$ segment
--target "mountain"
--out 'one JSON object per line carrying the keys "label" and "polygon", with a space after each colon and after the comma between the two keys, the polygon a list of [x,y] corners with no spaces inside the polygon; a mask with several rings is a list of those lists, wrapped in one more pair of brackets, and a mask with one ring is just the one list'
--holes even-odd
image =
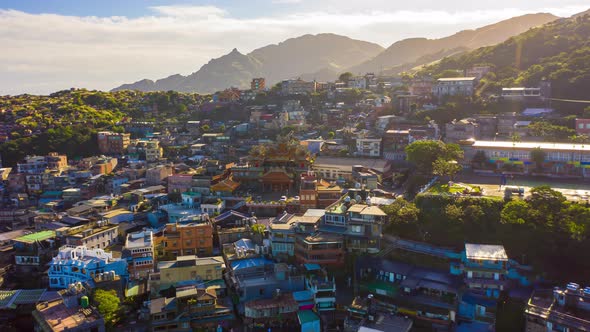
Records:
{"label": "mountain", "polygon": [[489,65],[495,70],[486,76],[480,82],[479,93],[497,94],[503,87],[524,86],[531,87],[538,86],[542,80],[548,80],[551,84],[553,98],[587,99],[590,88],[590,12],[585,12],[566,19],[561,19],[523,33],[494,46],[483,47],[460,55],[444,58],[439,62],[422,70],[419,75],[441,76],[447,70],[465,69],[477,65]]}
{"label": "mountain", "polygon": [[[167,90],[173,90],[183,92],[192,92],[209,93],[221,90],[232,86],[240,88],[248,88],[250,81],[253,77],[265,77],[268,85],[272,84],[284,79],[297,77],[305,73],[313,73],[324,69],[335,74],[342,71],[346,68],[370,59],[385,49],[377,44],[371,43],[333,34],[319,34],[317,35],[304,35],[296,38],[292,38],[278,44],[269,45],[255,50],[245,56],[236,49],[226,55],[210,61],[204,65],[196,72],[187,76],[173,75],[167,78],[155,81],[145,79],[131,84],[125,84],[112,90],[114,91],[127,89],[144,91]],[[330,74],[325,76],[333,78]]]}
{"label": "mountain", "polygon": [[284,79],[293,78],[305,73],[311,73],[322,70],[341,72],[347,68],[372,58],[385,49],[377,44],[356,40],[334,34],[325,33],[314,35],[305,35],[287,40],[278,44],[266,46],[253,51],[249,54],[263,62],[263,74],[269,82],[277,82]]}
{"label": "mountain", "polygon": [[[508,38],[526,31],[531,28],[542,25],[557,19],[558,17],[551,14],[543,13],[529,14],[512,18],[490,25],[473,30],[464,30],[450,36],[438,39],[415,38],[405,39],[395,43],[374,58],[370,60],[350,68],[347,70],[353,73],[378,72],[385,70],[387,71],[405,64],[415,63],[419,58],[432,54],[442,53],[446,50],[461,48],[473,49],[485,46],[497,44],[504,41]],[[399,73],[400,71],[393,71]]]}

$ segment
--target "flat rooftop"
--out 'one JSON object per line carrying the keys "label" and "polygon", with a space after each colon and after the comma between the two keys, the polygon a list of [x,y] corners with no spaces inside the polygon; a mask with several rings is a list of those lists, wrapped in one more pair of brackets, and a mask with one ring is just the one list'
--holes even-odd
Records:
{"label": "flat rooftop", "polygon": [[44,230],[46,231],[42,231],[25,235],[14,239],[14,241],[29,243],[34,243],[40,241],[46,240],[51,238],[55,238],[56,234],[55,231],[49,230]]}
{"label": "flat rooftop", "polygon": [[466,255],[468,259],[491,260],[502,261],[507,261],[508,259],[507,255],[503,246],[501,245],[470,244],[466,242],[465,248]]}
{"label": "flat rooftop", "polygon": [[588,144],[555,143],[541,142],[523,142],[501,141],[486,141],[476,140],[472,146],[474,149],[481,148],[487,148],[510,149],[532,149],[539,148],[543,150],[556,151],[581,151],[585,152],[590,151],[590,145]]}

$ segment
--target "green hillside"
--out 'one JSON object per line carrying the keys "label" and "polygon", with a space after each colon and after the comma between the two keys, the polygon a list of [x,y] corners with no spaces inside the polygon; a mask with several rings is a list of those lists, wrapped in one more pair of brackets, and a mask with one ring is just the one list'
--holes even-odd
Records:
{"label": "green hillside", "polygon": [[586,14],[567,19],[561,19],[547,24],[541,27],[532,29],[495,46],[484,47],[461,55],[445,58],[435,65],[427,67],[418,73],[439,76],[446,70],[465,69],[475,65],[490,65],[494,68],[494,72],[487,75],[480,84],[480,94],[496,94],[500,92],[502,87],[522,86],[535,87],[543,78],[552,82],[553,98],[588,99],[588,91],[590,91],[590,15]]}

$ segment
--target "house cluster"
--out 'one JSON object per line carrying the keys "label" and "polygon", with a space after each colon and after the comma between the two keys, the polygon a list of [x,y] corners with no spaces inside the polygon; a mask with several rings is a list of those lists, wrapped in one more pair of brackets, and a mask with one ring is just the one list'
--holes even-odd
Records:
{"label": "house cluster", "polygon": [[[531,117],[548,115],[547,109],[534,106],[548,96],[548,87],[507,89],[496,99],[533,105],[520,113],[477,115],[440,126],[434,121],[415,121],[414,112],[455,96],[472,97],[479,81],[492,69],[481,66],[451,78],[416,78],[411,81],[368,74],[328,83],[286,80],[269,90],[264,78],[253,78],[250,91],[231,88],[214,94],[209,102],[199,106],[200,120],[178,120],[160,123],[127,119],[113,131],[98,131],[96,145],[101,154],[83,159],[51,152],[45,156],[28,156],[11,168],[0,168],[0,247],[3,253],[0,258],[0,315],[15,315],[31,309],[36,330],[103,331],[108,324],[97,310],[91,291],[98,289],[113,290],[121,300],[140,299],[140,310],[126,313],[131,319],[144,322],[153,331],[230,330],[238,320],[249,328],[312,331],[329,330],[345,311],[345,331],[408,331],[414,326],[450,331],[493,326],[500,294],[516,285],[528,285],[527,269],[510,259],[501,245],[466,244],[463,253],[443,252],[450,265],[449,270],[429,269],[383,258],[394,249],[417,251],[423,244],[388,237],[383,233],[389,219],[382,208],[393,203],[397,195],[389,191],[399,170],[408,170],[405,148],[415,141],[443,139],[461,144],[466,158],[458,162],[482,171],[496,172],[511,164],[511,172],[550,172],[584,177],[590,161],[590,151],[582,144],[539,143],[506,139],[516,135],[526,138]],[[527,307],[527,325],[565,326],[563,315],[572,315],[570,308],[583,309],[587,291],[569,285],[566,290],[556,289],[546,298],[534,295]],[[221,107],[241,120],[212,120],[205,115],[219,113]],[[578,119],[575,126],[581,135],[590,132],[590,120]],[[157,103],[143,105],[139,111],[151,116],[159,114]],[[537,148],[545,151],[544,162],[533,160],[530,153]],[[275,91],[271,102],[259,104],[257,96]],[[326,95],[325,103],[306,102],[318,95]],[[393,93],[400,86],[409,85],[409,93]]]}

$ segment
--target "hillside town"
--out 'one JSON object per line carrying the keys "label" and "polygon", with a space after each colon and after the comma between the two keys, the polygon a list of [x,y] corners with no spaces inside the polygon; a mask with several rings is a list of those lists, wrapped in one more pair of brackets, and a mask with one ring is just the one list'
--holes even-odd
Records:
{"label": "hillside town", "polygon": [[[444,233],[464,226],[468,233],[474,220],[487,220],[484,204],[499,206],[495,222],[520,235],[516,204],[527,204],[540,210],[548,203],[588,205],[588,191],[577,186],[588,179],[590,117],[575,117],[564,126],[562,110],[552,104],[551,83],[543,80],[538,86],[502,87],[500,95],[476,95],[481,80],[495,68],[481,65],[437,79],[431,75],[393,76],[343,74],[335,83],[287,79],[269,88],[263,78],[254,78],[248,91],[231,88],[197,100],[183,110],[190,115],[163,122],[159,103],[136,105],[136,111],[97,131],[90,142],[95,156],[54,151],[6,161],[0,172],[1,187],[0,232],[0,324],[21,330],[50,331],[366,331],[493,331],[501,326],[525,325],[527,331],[584,331],[590,328],[589,313],[590,288],[575,282],[589,275],[539,269],[546,255],[480,228],[472,232],[488,234],[451,239]],[[0,138],[6,143],[55,128],[21,120],[36,112],[22,112],[4,102]],[[501,112],[470,111],[469,117],[454,117],[482,101]],[[420,220],[430,217],[461,220],[441,229]],[[84,90],[72,90],[64,94],[93,94]],[[448,202],[436,217],[435,205]],[[586,235],[579,231],[571,243]]]}

